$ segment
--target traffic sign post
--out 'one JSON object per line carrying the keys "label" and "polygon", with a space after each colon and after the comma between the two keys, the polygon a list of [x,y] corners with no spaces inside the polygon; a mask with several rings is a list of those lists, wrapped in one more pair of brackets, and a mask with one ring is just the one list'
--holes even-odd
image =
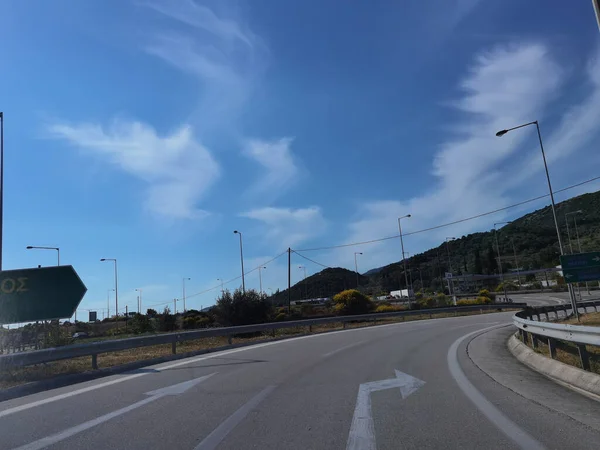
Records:
{"label": "traffic sign post", "polygon": [[43,320],[64,319],[72,316],[87,290],[72,266],[55,266],[53,267],[0,271],[0,323],[7,324]]}
{"label": "traffic sign post", "polygon": [[589,252],[587,253],[583,253],[568,255],[561,255],[560,260],[564,278],[567,283],[575,283],[580,282],[600,280],[600,252]]}

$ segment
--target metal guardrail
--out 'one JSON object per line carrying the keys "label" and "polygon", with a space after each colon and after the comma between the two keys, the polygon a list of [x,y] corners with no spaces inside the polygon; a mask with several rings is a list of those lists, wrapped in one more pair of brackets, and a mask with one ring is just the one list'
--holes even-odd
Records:
{"label": "metal guardrail", "polygon": [[[565,319],[573,312],[570,304],[563,304],[559,305],[528,308],[515,314],[513,318],[513,323],[518,329],[522,341],[527,344],[531,337],[531,345],[535,350],[538,346],[540,338],[547,340],[551,358],[556,359],[556,340],[574,343],[578,348],[581,365],[584,370],[590,370],[589,355],[585,345],[600,346],[600,327],[555,323],[551,322],[552,319],[557,320],[561,318],[559,313],[563,313]],[[586,314],[591,307],[597,313],[600,306],[600,300],[597,299],[578,303],[578,310],[583,310]],[[547,321],[542,321],[543,315]],[[552,312],[554,317],[549,317]]]}
{"label": "metal guardrail", "polygon": [[227,336],[230,345],[234,336],[248,333],[270,331],[287,328],[306,327],[312,332],[312,325],[318,325],[334,323],[342,323],[355,322],[375,321],[392,317],[404,317],[418,315],[429,314],[430,318],[435,314],[502,309],[512,309],[525,307],[526,303],[508,303],[451,307],[359,315],[319,318],[231,327],[213,328],[191,331],[160,334],[66,346],[5,355],[0,355],[0,370],[22,366],[40,364],[79,357],[92,356],[92,369],[98,369],[97,358],[98,354],[120,351],[142,347],[166,344],[172,344],[172,353],[176,354],[176,343],[210,337]]}

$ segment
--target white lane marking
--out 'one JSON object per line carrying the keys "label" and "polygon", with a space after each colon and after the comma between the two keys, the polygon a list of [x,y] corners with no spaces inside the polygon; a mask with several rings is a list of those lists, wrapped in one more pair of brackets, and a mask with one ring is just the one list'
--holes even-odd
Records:
{"label": "white lane marking", "polygon": [[458,329],[475,326],[488,325],[492,325],[501,323],[503,322],[494,321],[496,322],[479,322],[471,324],[464,325],[453,327],[450,329],[453,330]]}
{"label": "white lane marking", "polygon": [[350,429],[347,443],[346,450],[376,450],[376,441],[374,423],[372,416],[371,397],[371,392],[375,392],[392,388],[400,388],[402,398],[405,399],[425,384],[425,382],[395,369],[396,378],[364,383],[359,386],[356,404]]}
{"label": "white lane marking", "polygon": [[[285,339],[277,341],[257,344],[230,350],[226,350],[197,357],[193,357],[187,358],[179,362],[165,365],[149,366],[147,368],[152,368],[157,372],[209,359],[216,358],[236,353],[255,349],[304,339],[327,336],[339,333],[379,329],[401,325],[412,326],[431,324],[435,321],[449,321],[465,319],[465,316],[461,317],[451,317],[394,323],[369,327],[353,328]],[[136,374],[125,375],[113,380],[103,382],[65,393],[6,409],[0,412],[0,418],[29,409],[84,393],[130,380],[147,375],[152,372],[144,372]]]}
{"label": "white lane marking", "polygon": [[212,450],[216,448],[237,425],[255,408],[277,387],[272,384],[261,391],[236,411],[216,428],[201,442],[196,446],[194,450]]}
{"label": "white lane marking", "polygon": [[140,373],[122,377],[117,379],[94,385],[83,388],[44,399],[21,405],[1,411],[0,412],[0,418],[25,410],[46,404],[52,402],[60,400],[108,386],[133,379],[146,375],[146,373]]}
{"label": "white lane marking", "polygon": [[447,363],[452,376],[462,391],[471,401],[488,419],[493,424],[519,447],[528,450],[543,450],[544,446],[508,418],[480,393],[467,378],[462,370],[458,361],[458,348],[463,341],[472,335],[504,326],[505,325],[496,325],[471,332],[459,338],[450,346],[447,356]]}
{"label": "white lane marking", "polygon": [[215,373],[146,393],[149,397],[128,406],[96,418],[65,430],[55,434],[16,448],[15,450],[40,450],[49,446],[55,444],[75,435],[122,415],[146,405],[168,395],[178,395],[182,394],[195,385],[211,377]]}
{"label": "white lane marking", "polygon": [[362,340],[364,341],[359,341],[355,343],[347,345],[337,349],[324,354],[321,356],[324,358],[332,356],[340,352],[356,346],[361,344],[366,341]]}

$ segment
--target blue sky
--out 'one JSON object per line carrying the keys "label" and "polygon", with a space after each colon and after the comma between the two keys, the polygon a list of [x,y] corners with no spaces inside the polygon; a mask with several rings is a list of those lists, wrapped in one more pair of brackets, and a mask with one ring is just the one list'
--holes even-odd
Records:
{"label": "blue sky", "polygon": [[[476,0],[341,3],[337,1],[125,1],[127,0],[2,2],[0,22],[4,43],[0,67],[0,108],[5,114],[5,183],[4,268],[54,265],[54,252],[25,250],[26,245],[60,246],[62,263],[73,265],[89,288],[80,310],[106,308],[107,290],[113,287],[112,266],[99,258],[119,259],[119,307],[136,308],[136,288],[142,288],[144,306],[162,307],[181,295],[182,278],[187,276],[188,309],[212,304],[219,289],[195,295],[239,275],[239,241],[233,230],[243,231],[246,272],[289,248],[304,249],[375,239],[396,234],[398,215],[413,214],[403,225],[410,232],[505,206],[548,192],[534,129],[529,127],[496,139],[496,130],[539,119],[555,190],[598,175],[600,124],[600,36],[590,2],[530,1],[485,2]],[[358,251],[361,272],[400,259],[399,242],[394,240],[368,245],[304,253],[324,265],[354,268],[353,252]],[[511,219],[548,203],[541,201],[502,213],[405,239],[406,250],[414,254],[453,236],[490,229],[494,222]],[[262,270],[264,289],[286,286],[286,259],[282,256]],[[293,283],[301,279],[303,263],[311,274],[322,268],[293,255]],[[559,200],[600,188],[596,182],[557,196]],[[259,288],[256,270],[246,276],[247,287]]]}

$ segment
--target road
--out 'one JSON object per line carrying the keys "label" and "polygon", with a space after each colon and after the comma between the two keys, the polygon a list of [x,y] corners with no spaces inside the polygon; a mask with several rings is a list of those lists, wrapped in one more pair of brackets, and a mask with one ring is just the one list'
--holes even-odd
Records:
{"label": "road", "polygon": [[[600,449],[600,408],[597,402],[556,384],[521,365],[508,353],[505,343],[512,330],[509,312],[403,323],[341,331],[240,348],[171,362],[0,403],[0,449],[9,449],[211,449],[382,449]],[[554,300],[541,295],[527,297],[526,301],[548,303],[562,300],[561,294]]]}

